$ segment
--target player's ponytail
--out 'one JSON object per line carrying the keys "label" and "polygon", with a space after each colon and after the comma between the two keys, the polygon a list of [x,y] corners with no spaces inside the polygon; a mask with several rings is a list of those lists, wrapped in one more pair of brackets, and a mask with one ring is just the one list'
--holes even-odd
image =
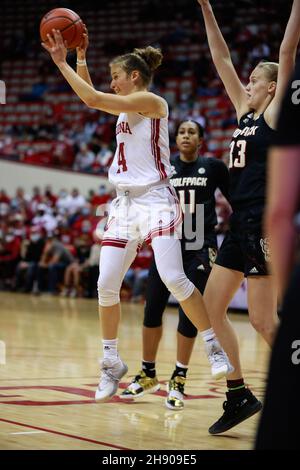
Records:
{"label": "player's ponytail", "polygon": [[161,65],[163,57],[161,50],[157,48],[151,47],[153,46],[148,46],[148,47],[140,49],[139,48],[135,48],[133,52],[135,54],[139,56],[145,61],[149,68],[152,73]]}
{"label": "player's ponytail", "polygon": [[152,81],[153,73],[159,66],[161,64],[163,57],[161,50],[152,46],[148,46],[148,47],[140,49],[136,48],[132,53],[125,54],[117,57],[111,61],[110,65],[119,64],[122,68],[128,75],[132,72],[136,70],[140,72],[141,81],[144,86],[148,87]]}

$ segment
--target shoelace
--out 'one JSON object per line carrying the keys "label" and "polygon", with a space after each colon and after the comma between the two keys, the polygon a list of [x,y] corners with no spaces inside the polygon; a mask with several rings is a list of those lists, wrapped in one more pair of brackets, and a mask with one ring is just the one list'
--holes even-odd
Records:
{"label": "shoelace", "polygon": [[132,381],[132,383],[140,382],[138,381],[143,378],[144,378],[142,375],[142,370],[140,373],[136,375]]}
{"label": "shoelace", "polygon": [[223,363],[225,359],[225,356],[223,351],[219,349],[214,345],[213,345],[211,353],[211,356],[213,356],[213,360],[216,362],[221,362]]}
{"label": "shoelace", "polygon": [[120,380],[114,376],[112,372],[111,372],[108,370],[112,368],[110,365],[110,367],[104,363],[102,363],[101,371],[102,369],[101,378],[101,384],[105,384],[104,385],[111,380],[116,381]]}
{"label": "shoelace", "polygon": [[174,390],[178,391],[182,394],[185,395],[184,390],[184,385],[185,384],[181,383],[178,382],[174,380],[176,379],[172,379],[171,381],[172,383],[170,389],[170,390]]}

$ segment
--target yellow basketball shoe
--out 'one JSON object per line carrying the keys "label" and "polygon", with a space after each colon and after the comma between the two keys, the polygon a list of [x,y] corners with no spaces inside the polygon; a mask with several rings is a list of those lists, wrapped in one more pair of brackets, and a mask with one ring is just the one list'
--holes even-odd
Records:
{"label": "yellow basketball shoe", "polygon": [[128,387],[121,393],[120,398],[125,399],[133,398],[133,399],[141,397],[145,394],[150,393],[154,393],[160,389],[160,385],[158,382],[157,376],[153,377],[148,377],[142,369],[134,378]]}
{"label": "yellow basketball shoe", "polygon": [[165,401],[166,407],[172,410],[179,410],[183,409],[184,405],[184,389],[186,378],[187,377],[177,375],[173,378],[171,378],[168,384],[167,391],[168,391],[168,395]]}

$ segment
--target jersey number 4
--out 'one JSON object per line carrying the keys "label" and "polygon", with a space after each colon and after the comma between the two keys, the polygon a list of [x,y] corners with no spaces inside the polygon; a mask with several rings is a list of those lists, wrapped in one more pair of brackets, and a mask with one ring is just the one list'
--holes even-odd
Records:
{"label": "jersey number 4", "polygon": [[[247,142],[244,140],[237,140],[239,141],[234,142],[236,141],[231,142],[230,147],[230,151],[229,168],[235,167],[236,168],[241,168],[245,167],[246,163],[246,148]],[[234,158],[234,152],[236,146],[237,157],[236,155]]]}
{"label": "jersey number 4", "polygon": [[125,151],[124,146],[125,146],[124,142],[122,143],[120,143],[118,147],[118,164],[119,167],[116,173],[125,172],[127,171],[127,167],[125,155]]}

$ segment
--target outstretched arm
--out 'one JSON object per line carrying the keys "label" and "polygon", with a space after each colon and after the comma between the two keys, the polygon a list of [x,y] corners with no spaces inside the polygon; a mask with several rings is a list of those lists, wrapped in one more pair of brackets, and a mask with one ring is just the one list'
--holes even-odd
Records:
{"label": "outstretched arm", "polygon": [[280,48],[279,55],[279,63],[277,85],[275,95],[271,103],[264,114],[274,128],[276,124],[278,111],[290,77],[295,65],[295,59],[300,36],[300,0],[294,0],[290,16]]}
{"label": "outstretched arm", "polygon": [[89,72],[86,61],[86,52],[89,44],[88,33],[86,26],[85,24],[84,27],[84,31],[82,40],[80,44],[76,49],[77,55],[77,74],[91,86],[93,86],[93,85]]}
{"label": "outstretched arm", "polygon": [[117,114],[131,112],[146,114],[150,117],[156,118],[165,117],[166,113],[166,107],[163,100],[159,97],[152,93],[144,91],[136,92],[125,96],[121,96],[108,93],[104,93],[96,90],[73,70],[66,61],[67,49],[60,32],[53,29],[53,36],[48,35],[47,44],[42,42],[42,45],[49,53],[62,74],[68,82],[74,91],[78,96],[88,107],[98,109],[113,114]]}
{"label": "outstretched arm", "polygon": [[219,28],[211,6],[209,0],[197,0],[202,9],[209,46],[213,61],[216,67],[217,71],[236,110],[238,119],[246,112],[248,111],[245,89],[238,77],[232,62],[229,50],[222,34]]}

